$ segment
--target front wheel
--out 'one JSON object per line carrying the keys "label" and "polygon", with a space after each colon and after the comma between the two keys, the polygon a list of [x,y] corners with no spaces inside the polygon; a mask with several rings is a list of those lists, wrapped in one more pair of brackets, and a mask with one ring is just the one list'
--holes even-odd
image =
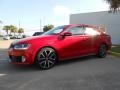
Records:
{"label": "front wheel", "polygon": [[106,57],[107,52],[107,48],[105,44],[101,44],[103,45],[100,45],[98,52],[98,57],[102,58]]}
{"label": "front wheel", "polygon": [[40,68],[45,70],[48,69],[52,68],[56,63],[57,59],[57,56],[55,50],[51,48],[47,47],[42,49],[38,52],[37,56],[36,61],[37,64]]}

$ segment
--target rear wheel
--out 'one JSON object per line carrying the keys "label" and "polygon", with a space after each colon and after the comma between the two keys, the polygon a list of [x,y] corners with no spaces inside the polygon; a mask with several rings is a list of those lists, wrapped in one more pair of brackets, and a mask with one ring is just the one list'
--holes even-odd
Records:
{"label": "rear wheel", "polygon": [[101,58],[107,57],[106,56],[107,52],[107,48],[105,44],[101,44],[103,45],[100,45],[98,52],[98,56]]}
{"label": "rear wheel", "polygon": [[36,62],[38,66],[42,69],[49,69],[53,67],[56,63],[57,59],[57,56],[55,50],[51,48],[47,47],[42,49],[38,52],[36,60]]}

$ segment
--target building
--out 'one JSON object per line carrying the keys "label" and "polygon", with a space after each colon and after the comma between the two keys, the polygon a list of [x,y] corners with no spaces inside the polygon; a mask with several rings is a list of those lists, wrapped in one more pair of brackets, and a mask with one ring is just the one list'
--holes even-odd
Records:
{"label": "building", "polygon": [[101,26],[106,28],[106,31],[110,36],[111,34],[112,44],[119,44],[120,46],[120,11],[119,11],[116,13],[108,13],[108,11],[103,11],[101,12],[96,12],[86,13],[74,14],[70,15],[70,24],[87,24]]}

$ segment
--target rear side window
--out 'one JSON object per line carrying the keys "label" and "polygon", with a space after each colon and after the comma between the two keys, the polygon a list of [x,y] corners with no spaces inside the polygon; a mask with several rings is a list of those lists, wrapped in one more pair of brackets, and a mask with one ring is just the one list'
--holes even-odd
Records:
{"label": "rear side window", "polygon": [[99,35],[100,33],[94,29],[92,28],[86,27],[85,30],[85,35],[94,35],[92,36],[96,35]]}
{"label": "rear side window", "polygon": [[73,36],[74,35],[83,35],[85,31],[85,28],[83,27],[74,27],[69,30],[67,31],[70,32],[71,32]]}

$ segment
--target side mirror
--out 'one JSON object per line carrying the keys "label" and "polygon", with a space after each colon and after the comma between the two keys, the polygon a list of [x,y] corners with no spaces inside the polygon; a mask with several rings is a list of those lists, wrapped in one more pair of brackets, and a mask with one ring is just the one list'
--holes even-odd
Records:
{"label": "side mirror", "polygon": [[72,33],[68,32],[65,32],[60,35],[62,36],[72,36]]}
{"label": "side mirror", "polygon": [[58,38],[59,40],[63,40],[66,36],[72,36],[72,33],[68,32],[65,32],[61,34]]}

